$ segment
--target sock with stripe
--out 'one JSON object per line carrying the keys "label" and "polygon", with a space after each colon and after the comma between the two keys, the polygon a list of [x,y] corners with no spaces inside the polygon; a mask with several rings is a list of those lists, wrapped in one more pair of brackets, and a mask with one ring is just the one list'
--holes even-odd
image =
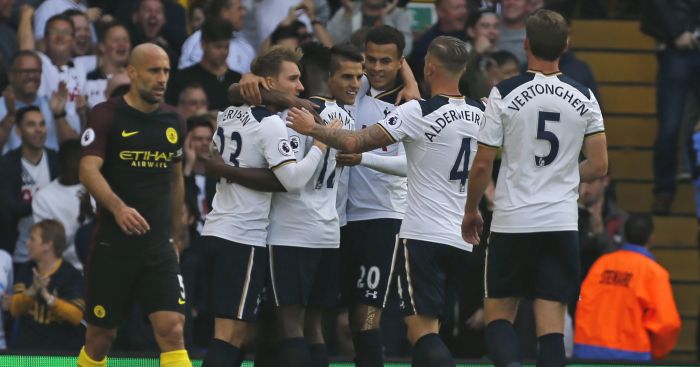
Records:
{"label": "sock with stripe", "polygon": [[107,356],[100,361],[93,360],[87,353],[84,346],[82,347],[79,354],[77,361],[77,367],[107,367]]}
{"label": "sock with stripe", "polygon": [[521,366],[518,339],[512,324],[508,320],[500,319],[491,322],[487,325],[485,333],[486,344],[488,356],[494,363],[495,367],[517,367]]}
{"label": "sock with stripe", "polygon": [[358,367],[384,367],[383,354],[383,346],[379,329],[373,329],[358,332],[353,334],[353,342],[355,349],[355,362]]}
{"label": "sock with stripe", "polygon": [[455,364],[452,355],[438,334],[432,333],[423,336],[415,343],[413,353],[413,361],[412,366],[417,367],[455,367]]}
{"label": "sock with stripe", "polygon": [[326,345],[327,344],[309,344],[308,346],[309,350],[311,363],[310,364],[311,367],[328,367],[329,365],[328,351]]}
{"label": "sock with stripe", "polygon": [[240,358],[240,349],[225,341],[214,338],[210,343],[208,350],[201,366],[204,367],[232,367]]}
{"label": "sock with stripe", "polygon": [[290,338],[282,340],[279,344],[278,349],[278,365],[288,367],[309,367],[311,362],[310,359],[309,348],[303,336],[298,338]]}
{"label": "sock with stripe", "polygon": [[187,351],[183,349],[173,351],[161,353],[160,356],[160,367],[192,367],[192,364],[189,358]]}
{"label": "sock with stripe", "polygon": [[565,351],[563,338],[563,334],[559,333],[551,333],[538,337],[539,345],[536,364],[537,367],[561,367],[565,366]]}

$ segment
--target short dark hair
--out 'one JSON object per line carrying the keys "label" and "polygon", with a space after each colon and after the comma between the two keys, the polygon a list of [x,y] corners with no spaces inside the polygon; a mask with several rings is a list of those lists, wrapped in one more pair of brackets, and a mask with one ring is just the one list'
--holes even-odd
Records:
{"label": "short dark hair", "polygon": [[58,161],[61,174],[65,174],[69,166],[73,164],[77,165],[81,155],[81,145],[79,139],[69,139],[60,144],[58,155]]}
{"label": "short dark hair", "polygon": [[67,246],[65,229],[59,221],[52,219],[45,219],[32,226],[32,229],[37,228],[41,230],[41,238],[44,243],[51,241],[53,244],[53,249],[55,256],[62,257]]}
{"label": "short dark hair", "polygon": [[43,115],[39,107],[34,105],[30,105],[21,108],[16,111],[15,117],[15,121],[17,125],[21,124],[26,114],[30,112],[35,112],[39,113]]}
{"label": "short dark hair", "polygon": [[130,38],[129,29],[125,24],[115,20],[113,21],[99,24],[96,30],[97,35],[99,42],[104,42],[110,30],[114,28],[120,27],[125,29]]}
{"label": "short dark hair", "polygon": [[256,57],[251,64],[251,72],[256,75],[266,77],[275,77],[279,74],[283,62],[286,61],[298,64],[302,56],[301,51],[283,46],[274,46],[264,53]]}
{"label": "short dark hair", "polygon": [[331,50],[320,43],[316,42],[310,42],[301,46],[302,53],[303,55],[300,61],[300,65],[303,71],[310,67],[312,67],[318,70],[328,73],[329,71],[331,56]]}
{"label": "short dark hair", "polygon": [[203,24],[201,30],[201,36],[202,42],[207,42],[205,43],[222,41],[231,39],[234,30],[233,25],[229,22],[218,17],[212,18],[207,18]]}
{"label": "short dark hair", "polygon": [[199,127],[205,127],[213,131],[213,128],[211,118],[209,114],[198,114],[200,115],[195,115],[188,118],[186,122],[187,132],[189,132]]}
{"label": "short dark hair", "polygon": [[14,66],[15,62],[19,59],[23,57],[31,57],[35,59],[39,65],[40,69],[42,67],[42,63],[41,59],[38,55],[34,50],[18,50],[12,57],[10,65]]}
{"label": "short dark hair", "polygon": [[367,35],[372,28],[366,26],[362,27],[351,34],[349,42],[359,50],[363,53],[366,47],[366,43],[365,45]]}
{"label": "short dark hair", "polygon": [[536,11],[526,19],[526,33],[530,48],[534,56],[549,61],[554,61],[560,57],[567,45],[568,35],[569,32],[567,23],[561,14],[550,10],[542,9]]}
{"label": "short dark hair", "polygon": [[626,242],[637,245],[644,245],[648,243],[654,231],[654,226],[652,217],[648,214],[632,214],[627,219],[624,226],[624,230]]}
{"label": "short dark hair", "polygon": [[367,34],[365,40],[365,45],[370,42],[379,45],[394,44],[397,48],[399,58],[403,56],[405,45],[405,38],[403,34],[395,28],[387,25],[383,25],[372,29]]}
{"label": "short dark hair", "polygon": [[466,23],[466,28],[471,28],[475,26],[481,18],[482,17],[487,14],[493,14],[497,16],[498,16],[498,14],[495,8],[494,8],[486,7],[488,8],[483,8],[476,10],[478,11],[470,12]]}
{"label": "short dark hair", "polygon": [[519,66],[519,62],[516,56],[510,52],[505,50],[501,50],[499,51],[495,51],[488,56],[495,61],[498,66],[502,66],[507,63],[511,62]]}
{"label": "short dark hair", "polygon": [[222,10],[229,7],[231,0],[211,0],[208,5],[208,6],[205,10],[206,19],[213,18],[219,18]]}
{"label": "short dark hair", "polygon": [[335,73],[339,69],[341,62],[345,61],[349,61],[361,63],[365,60],[364,59],[360,51],[356,47],[349,43],[345,43],[343,44],[335,45],[330,49],[331,55],[329,70],[331,75]]}
{"label": "short dark hair", "polygon": [[427,52],[427,54],[436,59],[444,68],[449,73],[453,75],[461,75],[464,71],[466,67],[468,54],[464,41],[458,39],[450,36],[439,36],[430,42]]}
{"label": "short dark hair", "polygon": [[83,11],[73,8],[65,10],[62,14],[61,12],[61,14],[68,18],[69,18],[76,15],[83,16],[87,18],[87,15]]}
{"label": "short dark hair", "polygon": [[50,24],[57,21],[64,21],[70,24],[71,29],[75,28],[74,27],[72,20],[67,16],[66,16],[62,13],[50,17],[46,22],[45,24],[44,35],[45,39],[48,35],[48,33],[50,26]]}
{"label": "short dark hair", "polygon": [[178,104],[180,104],[181,103],[183,98],[186,91],[192,89],[201,89],[207,97],[208,100],[208,96],[205,89],[203,85],[198,82],[192,82],[187,84],[180,90],[180,91],[178,95]]}
{"label": "short dark hair", "polygon": [[300,38],[297,29],[290,25],[280,25],[274,30],[270,36],[270,44],[275,45],[281,40],[291,38],[295,39],[300,40]]}

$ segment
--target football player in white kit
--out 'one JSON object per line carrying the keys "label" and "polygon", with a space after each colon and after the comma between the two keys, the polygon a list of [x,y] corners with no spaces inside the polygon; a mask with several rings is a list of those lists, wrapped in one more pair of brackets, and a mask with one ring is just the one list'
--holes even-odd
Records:
{"label": "football player in white kit", "polygon": [[[204,367],[218,367],[229,366],[241,358],[240,348],[247,331],[248,322],[255,319],[268,268],[267,237],[272,194],[253,190],[222,179],[218,184],[211,211],[207,216],[202,233],[205,245],[206,263],[211,270],[213,298],[212,310],[215,316],[215,334],[203,363]],[[245,104],[237,107],[233,105],[218,115],[213,147],[229,166],[270,169],[288,192],[299,192],[311,178],[325,153],[325,146],[318,143],[311,147],[305,157],[297,163],[284,122],[274,113],[279,107],[254,107]],[[256,73],[267,78],[272,87],[278,91],[293,96],[303,90],[297,65],[299,54],[292,49],[274,48],[256,59],[251,66]]]}
{"label": "football player in white kit", "polygon": [[462,41],[453,37],[441,36],[432,41],[425,58],[424,76],[432,97],[427,100],[406,102],[384,119],[364,130],[354,132],[334,130],[314,124],[310,113],[294,108],[288,114],[289,127],[346,152],[362,152],[403,141],[406,150],[408,189],[408,204],[399,235],[398,260],[390,268],[398,274],[397,288],[408,329],[408,337],[414,348],[412,365],[419,367],[439,367],[455,365],[450,352],[439,337],[439,320],[443,313],[448,289],[460,283],[460,275],[467,266],[472,245],[463,241],[460,232],[463,206],[466,201],[466,191],[470,163],[476,150],[479,126],[483,121],[483,103],[466,99],[459,94],[458,81],[466,66],[468,53]]}
{"label": "football player in white kit", "polygon": [[[503,158],[497,182],[491,231],[486,250],[485,293],[484,310],[485,314],[487,351],[496,366],[520,366],[518,340],[512,326],[520,297],[533,299],[539,345],[537,359],[537,366],[565,366],[563,335],[566,304],[578,296],[580,276],[577,197],[579,182],[593,180],[605,175],[607,170],[606,140],[600,107],[590,90],[559,72],[559,58],[568,43],[568,27],[563,17],[555,12],[540,9],[527,19],[525,47],[528,57],[529,72],[501,82],[492,89],[479,136],[479,146],[470,175],[467,203],[462,228],[464,240],[478,244],[483,222],[477,207],[490,178],[497,147],[503,147]],[[579,163],[579,156],[582,151],[586,159]]]}
{"label": "football player in white kit", "polygon": [[[370,169],[364,165],[378,160],[381,165],[405,165],[405,155],[401,144],[377,147],[370,156],[341,154],[338,161],[351,166],[349,172],[348,197],[346,210],[347,226],[343,229],[341,244],[342,258],[341,291],[344,305],[348,306],[349,320],[356,354],[355,363],[360,367],[383,366],[383,345],[379,331],[381,313],[386,300],[391,264],[395,255],[395,238],[405,211],[406,199],[406,179]],[[367,77],[363,79],[354,104],[349,110],[356,121],[355,130],[360,131],[383,119],[396,108],[395,103],[403,87],[416,82],[402,58],[405,41],[403,35],[397,30],[387,25],[372,29],[367,35],[365,46],[365,66]]]}
{"label": "football player in white kit", "polygon": [[[317,167],[313,177],[298,194],[282,193],[273,181],[277,181],[273,175],[263,176],[261,171],[248,168],[218,167],[220,173],[236,182],[244,177],[246,186],[259,190],[274,191],[268,231],[268,241],[270,252],[270,287],[268,297],[275,305],[275,334],[278,340],[274,349],[266,340],[260,345],[265,349],[262,354],[276,354],[277,361],[270,361],[270,356],[256,354],[256,364],[282,363],[291,366],[328,366],[328,358],[321,323],[324,310],[333,310],[337,302],[337,288],[339,264],[339,235],[338,212],[336,208],[336,191],[342,184],[347,192],[347,171],[335,166],[335,150],[328,151]],[[309,100],[317,106],[316,111],[324,122],[339,121],[344,129],[354,129],[354,121],[341,106],[353,103],[363,74],[362,55],[352,48],[340,45],[330,50],[319,44],[311,43],[302,48],[304,55],[300,64],[303,73],[302,77]],[[303,156],[314,140],[290,130],[289,135],[290,145],[297,156]],[[263,91],[260,97],[266,102],[281,97]],[[232,94],[235,100],[242,88]]]}
{"label": "football player in white kit", "polygon": [[[321,162],[317,165],[316,172],[299,193],[273,192],[268,233],[268,244],[270,271],[271,298],[275,306],[273,313],[277,331],[276,335],[278,339],[276,351],[278,363],[289,367],[328,366],[328,358],[322,331],[322,309],[334,309],[337,298],[337,273],[339,261],[339,227],[336,206],[336,177],[335,150],[329,149]],[[331,53],[329,49],[317,43],[310,43],[302,48],[303,56],[300,64],[310,100],[320,107],[316,109],[323,122],[339,121],[344,129],[354,128],[354,121],[331,97],[328,84]],[[300,158],[307,154],[308,148],[315,141],[290,129],[288,133],[291,146],[296,156]]]}

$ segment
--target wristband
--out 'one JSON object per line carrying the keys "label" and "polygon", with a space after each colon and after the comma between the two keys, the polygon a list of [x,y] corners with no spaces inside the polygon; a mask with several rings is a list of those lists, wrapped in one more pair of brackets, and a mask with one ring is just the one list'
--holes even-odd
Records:
{"label": "wristband", "polygon": [[53,115],[54,120],[59,119],[66,117],[66,112],[65,110],[60,113],[56,114],[55,112]]}

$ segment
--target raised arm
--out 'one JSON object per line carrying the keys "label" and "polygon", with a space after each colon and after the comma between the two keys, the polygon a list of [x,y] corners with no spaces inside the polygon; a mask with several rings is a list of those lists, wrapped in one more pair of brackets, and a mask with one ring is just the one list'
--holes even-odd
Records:
{"label": "raised arm", "polygon": [[34,34],[32,28],[32,20],[34,13],[34,9],[31,5],[25,4],[21,6],[20,13],[20,17],[17,30],[17,42],[19,50],[35,50],[36,44]]}
{"label": "raised arm", "polygon": [[288,114],[288,126],[299,133],[310,136],[332,147],[347,153],[360,153],[396,143],[396,142],[381,125],[375,124],[358,132],[342,129],[335,129],[315,123],[313,115],[307,111],[296,108],[292,108]]}
{"label": "raised arm", "polygon": [[289,108],[293,107],[302,108],[313,110],[319,107],[319,106],[305,99],[300,98],[288,95],[268,88],[263,78],[249,73],[242,78],[240,83],[235,83],[230,86],[228,90],[228,95],[229,101],[235,104],[268,105],[274,105]]}
{"label": "raised arm", "polygon": [[419,87],[414,75],[412,71],[405,58],[402,58],[402,66],[399,71],[400,75],[404,83],[404,87],[399,93],[396,100],[395,104],[397,105],[401,104],[401,101],[420,100],[421,98]]}

